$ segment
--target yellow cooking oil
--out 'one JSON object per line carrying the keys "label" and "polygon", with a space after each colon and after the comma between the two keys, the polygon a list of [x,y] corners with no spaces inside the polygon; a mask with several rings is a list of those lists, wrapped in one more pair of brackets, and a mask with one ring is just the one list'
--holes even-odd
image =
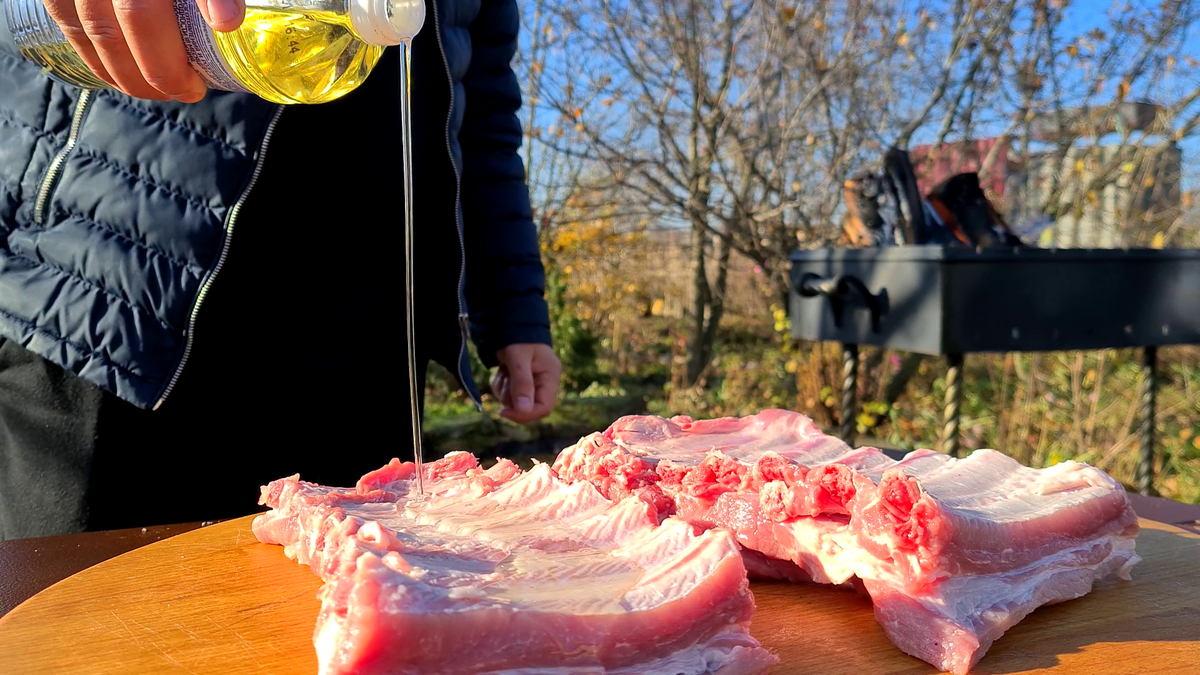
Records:
{"label": "yellow cooking oil", "polygon": [[24,58],[40,66],[44,72],[55,74],[70,83],[86,88],[109,88],[108,84],[94,74],[78,56],[69,43],[65,42],[49,44],[37,49],[21,48],[20,52]]}
{"label": "yellow cooking oil", "polygon": [[383,47],[368,45],[354,34],[348,15],[327,11],[247,6],[244,24],[230,33],[215,32],[215,42],[231,73],[252,93],[276,103],[322,103],[339,98],[362,84],[382,55]]}
{"label": "yellow cooking oil", "polygon": [[[395,45],[414,36],[424,18],[423,0],[249,0],[242,26],[228,33],[214,31],[205,23],[196,6],[196,0],[173,0],[180,32],[192,66],[212,89],[253,93],[272,102],[287,104],[323,103],[344,96],[365,81],[388,45]],[[111,87],[91,72],[50,17],[41,0],[1,0],[8,27],[23,56],[60,81],[92,90]]]}

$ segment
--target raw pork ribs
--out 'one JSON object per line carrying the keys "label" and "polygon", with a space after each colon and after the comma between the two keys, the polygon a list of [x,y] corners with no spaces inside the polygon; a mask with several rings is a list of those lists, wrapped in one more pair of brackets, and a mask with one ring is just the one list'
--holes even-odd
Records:
{"label": "raw pork ribs", "polygon": [[729,532],[714,530],[700,532],[681,519],[661,519],[654,507],[639,499],[608,500],[589,483],[563,484],[544,463],[525,473],[505,459],[484,472],[471,454],[455,453],[425,466],[426,498],[414,499],[414,465],[396,461],[363,477],[354,489],[334,489],[300,481],[295,475],[264,487],[262,501],[273,509],[255,519],[252,529],[260,541],[285,545],[285,555],[311,567],[325,581],[314,640],[322,675],[415,674],[464,675],[470,673],[549,675],[599,674],[728,675],[756,672],[777,660],[747,634],[754,606],[738,546]]}
{"label": "raw pork ribs", "polygon": [[633,495],[696,525],[733,532],[746,551],[746,566],[753,575],[833,584],[860,583],[871,596],[879,624],[897,647],[946,671],[965,674],[1000,635],[1039,606],[1079,597],[1091,591],[1093,582],[1114,573],[1128,580],[1130,568],[1139,560],[1133,549],[1138,523],[1121,485],[1099,469],[1072,461],[1035,471],[996,451],[980,450],[960,460],[926,450],[914,451],[898,463],[874,448],[854,449],[820,431],[804,415],[770,409],[751,417],[697,421],[690,418],[626,417],[561,452],[553,467],[563,480],[590,482],[611,500]]}

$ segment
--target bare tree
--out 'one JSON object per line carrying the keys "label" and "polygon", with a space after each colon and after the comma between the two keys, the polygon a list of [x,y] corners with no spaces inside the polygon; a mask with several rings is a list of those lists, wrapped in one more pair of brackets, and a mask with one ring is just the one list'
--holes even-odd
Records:
{"label": "bare tree", "polygon": [[[527,156],[540,211],[550,217],[568,196],[637,222],[654,221],[691,232],[687,384],[698,382],[711,359],[725,307],[732,254],[748,257],[767,274],[776,303],[787,297],[787,254],[794,248],[840,243],[841,185],[853,171],[876,160],[888,146],[932,145],[931,159],[953,143],[983,137],[1000,138],[976,167],[983,177],[1002,168],[1037,174],[1014,191],[1026,213],[1045,213],[1059,221],[1058,238],[1077,241],[1080,216],[1114,185],[1178,192],[1179,180],[1161,176],[1159,159],[1200,124],[1200,78],[1183,45],[1196,22],[1194,0],[1119,3],[1080,30],[1068,15],[1091,10],[1066,0],[947,0],[911,4],[889,0],[817,0],[796,4],[779,0],[526,0],[527,42],[522,56],[530,111]],[[1146,190],[1124,190],[1113,208],[1132,219],[1144,205]],[[1153,124],[1129,124],[1129,102],[1155,101]],[[1182,207],[1174,220],[1146,214],[1160,238],[1181,231]],[[1123,243],[1139,243],[1144,235],[1131,230]]]}
{"label": "bare tree", "polygon": [[[1190,0],[1118,3],[1099,13],[1092,4],[1052,0],[1018,0],[1007,15],[986,30],[997,36],[964,74],[948,104],[934,146],[985,135],[999,138],[977,167],[983,177],[1003,168],[1015,170],[1010,214],[1027,218],[1043,214],[1056,223],[1055,242],[1069,246],[1101,243],[1081,236],[1081,220],[1098,209],[1115,230],[1111,245],[1145,244],[1156,231],[1175,230],[1181,217],[1178,167],[1167,176],[1178,142],[1193,135],[1200,120],[1200,72],[1185,51],[1188,36],[1197,24],[1197,5]],[[1069,18],[1089,13],[1086,31]],[[1107,190],[1113,203],[1101,205]],[[1006,153],[1005,166],[998,165],[1001,153]]]}
{"label": "bare tree", "polygon": [[586,166],[580,153],[573,150],[578,139],[577,132],[572,126],[558,123],[557,114],[542,100],[546,89],[552,92],[570,86],[570,73],[567,80],[558,79],[561,73],[546,66],[564,58],[563,28],[551,5],[552,0],[524,0],[522,8],[523,26],[520,50],[516,56],[514,67],[522,86],[524,99],[524,158],[534,214],[544,236],[553,231],[556,217],[569,198],[578,193]]}
{"label": "bare tree", "polygon": [[[775,0],[656,0],[646,3],[587,0],[558,6],[557,14],[571,31],[570,57],[559,64],[562,80],[571,82],[545,98],[580,132],[587,155],[600,169],[600,182],[620,190],[621,200],[650,216],[689,228],[692,234],[692,293],[687,381],[694,384],[710,361],[724,306],[730,256],[735,250],[766,270],[777,298],[787,295],[787,253],[801,243],[833,242],[841,235],[831,226],[840,201],[840,184],[853,167],[883,148],[889,135],[910,137],[945,97],[973,38],[978,44],[983,19],[1016,0],[961,0],[954,5],[953,35],[933,75],[938,84],[926,88],[927,71],[916,77],[915,50],[933,51],[943,41],[930,20],[905,29],[907,11],[890,2],[824,0],[799,6]],[[905,69],[913,83],[898,102],[887,97]]]}

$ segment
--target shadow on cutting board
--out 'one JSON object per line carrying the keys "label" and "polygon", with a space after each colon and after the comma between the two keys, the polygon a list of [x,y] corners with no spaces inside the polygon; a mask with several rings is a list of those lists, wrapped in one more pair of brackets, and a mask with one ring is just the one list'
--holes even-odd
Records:
{"label": "shadow on cutting board", "polygon": [[[1200,658],[1200,537],[1143,520],[1136,548],[1144,560],[1133,569],[1133,582],[1112,579],[1097,583],[1092,593],[1082,598],[1036,610],[997,640],[971,675],[1008,675],[1032,671],[1082,675],[1095,673],[1128,675],[1180,673],[1196,673]],[[904,654],[891,644],[875,621],[869,598],[844,589],[778,582],[756,582],[752,586],[758,608],[750,629],[756,638],[780,657],[781,663],[770,671],[771,675],[846,674],[928,675],[939,672],[933,667]]]}

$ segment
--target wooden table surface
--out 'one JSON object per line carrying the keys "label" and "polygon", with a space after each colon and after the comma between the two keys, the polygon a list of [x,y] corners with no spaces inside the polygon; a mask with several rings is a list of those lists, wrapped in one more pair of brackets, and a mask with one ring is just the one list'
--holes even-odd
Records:
{"label": "wooden table surface", "polygon": [[201,527],[201,522],[126,529],[0,541],[0,617],[40,591],[63,579],[103,561],[137,548]]}
{"label": "wooden table surface", "polygon": [[[248,517],[188,532],[102,562],[47,589],[0,619],[0,657],[5,675],[86,673],[90,675],[277,673],[281,675],[316,675],[316,665],[311,638],[318,606],[319,580],[305,567],[286,560],[281,547],[259,544],[250,531]],[[1196,673],[1200,663],[1200,535],[1143,519],[1137,548],[1145,560],[1134,569],[1134,582],[1106,581],[1085,598],[1038,610],[997,642],[975,673]],[[885,673],[927,675],[935,669],[894,649],[875,623],[868,599],[834,588],[778,583],[753,584],[758,609],[751,628],[755,636],[783,660],[772,672],[781,675]]]}

